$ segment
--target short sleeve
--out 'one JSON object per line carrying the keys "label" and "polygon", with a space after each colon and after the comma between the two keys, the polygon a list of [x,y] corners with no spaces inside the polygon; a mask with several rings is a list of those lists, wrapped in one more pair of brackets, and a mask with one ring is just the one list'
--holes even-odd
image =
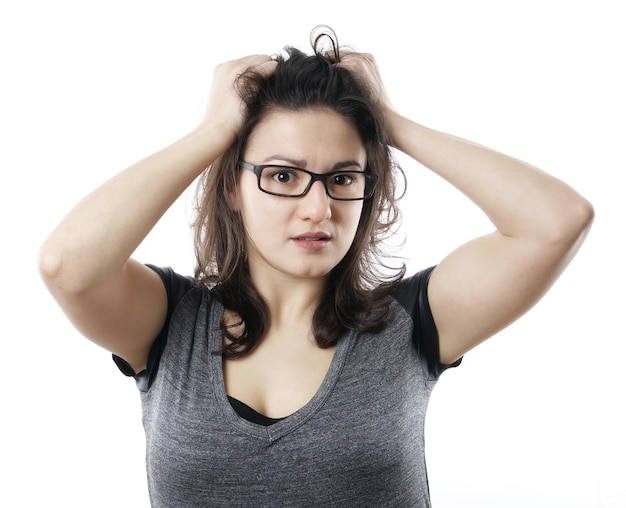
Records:
{"label": "short sleeve", "polygon": [[133,368],[129,365],[127,361],[117,355],[113,355],[113,360],[124,375],[134,378],[140,391],[147,391],[153,380],[157,372],[160,359],[166,344],[171,318],[176,307],[183,297],[193,286],[193,278],[181,275],[177,273],[171,268],[163,268],[148,264],[147,266],[158,274],[161,279],[166,290],[168,305],[166,320],[162,329],[156,338],[150,350],[146,369],[138,373],[134,372]]}
{"label": "short sleeve", "polygon": [[414,275],[403,280],[396,289],[392,296],[410,315],[414,325],[412,337],[413,343],[419,354],[425,358],[428,366],[429,374],[435,378],[448,368],[457,366],[461,363],[461,359],[449,365],[445,365],[440,362],[439,341],[438,333],[428,300],[428,284],[432,273],[435,267],[433,266],[419,272]]}

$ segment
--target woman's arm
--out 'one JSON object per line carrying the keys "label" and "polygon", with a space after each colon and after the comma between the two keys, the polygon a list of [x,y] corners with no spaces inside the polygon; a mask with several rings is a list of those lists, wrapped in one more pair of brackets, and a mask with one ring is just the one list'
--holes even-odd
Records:
{"label": "woman's arm", "polygon": [[441,362],[445,364],[453,362],[476,345],[508,325],[534,305],[550,287],[571,260],[581,244],[592,222],[593,210],[590,204],[570,187],[559,180],[527,164],[479,145],[423,127],[394,113],[388,116],[390,132],[395,146],[455,186],[484,211],[496,228],[495,232],[475,239],[458,248],[443,259],[433,273],[429,285],[429,299],[439,333]]}
{"label": "woman's arm", "polygon": [[384,111],[391,144],[446,180],[462,192],[486,213],[496,228],[495,232],[475,239],[461,246],[442,260],[433,273],[429,285],[429,300],[439,334],[441,363],[451,363],[478,344],[509,324],[533,306],[549,288],[571,260],[584,239],[593,219],[593,209],[589,202],[563,182],[525,163],[482,146],[422,126],[402,116],[394,110],[386,94],[374,59],[368,55],[351,55],[347,60],[372,86]]}
{"label": "woman's arm", "polygon": [[49,290],[71,321],[85,336],[126,360],[138,371],[144,367],[152,343],[163,325],[167,308],[165,291],[159,277],[151,270],[129,258],[134,251],[165,212],[196,177],[234,142],[241,120],[241,102],[234,88],[235,78],[248,67],[261,66],[269,72],[276,66],[269,56],[256,55],[220,65],[216,69],[205,118],[198,127],[178,141],[132,166],[106,182],[82,200],[60,223],[41,247],[39,261],[40,273]]}

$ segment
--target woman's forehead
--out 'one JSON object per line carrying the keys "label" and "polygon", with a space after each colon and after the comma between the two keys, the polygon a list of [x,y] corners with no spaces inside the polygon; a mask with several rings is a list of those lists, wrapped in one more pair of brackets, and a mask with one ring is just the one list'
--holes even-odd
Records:
{"label": "woman's forehead", "polygon": [[268,162],[275,154],[280,154],[283,161],[295,166],[306,168],[307,165],[323,162],[327,165],[331,160],[333,164],[340,160],[353,160],[365,168],[366,150],[357,131],[348,120],[334,111],[324,108],[295,111],[281,110],[272,111],[253,129],[246,143],[245,157],[257,164]]}

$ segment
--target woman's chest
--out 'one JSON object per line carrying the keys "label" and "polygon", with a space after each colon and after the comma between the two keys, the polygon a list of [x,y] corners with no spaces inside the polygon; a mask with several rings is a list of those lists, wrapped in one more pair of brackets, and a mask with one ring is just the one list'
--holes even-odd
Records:
{"label": "woman's chest", "polygon": [[[339,354],[329,367],[321,386],[304,406],[283,420],[269,427],[262,427],[241,419],[228,403],[224,389],[220,386],[219,371],[209,368],[200,373],[192,369],[184,376],[168,376],[164,370],[144,404],[149,476],[153,492],[176,491],[200,496],[213,495],[219,484],[219,494],[241,501],[246,492],[256,492],[258,496],[277,494],[288,484],[298,483],[299,488],[283,495],[294,496],[294,506],[306,506],[297,504],[298,496],[331,496],[328,500],[315,497],[316,501],[328,502],[343,494],[376,496],[393,486],[396,492],[407,492],[400,484],[414,487],[423,467],[423,424],[429,390],[418,375],[403,374],[389,366],[363,364],[364,357],[358,362],[340,346]],[[216,507],[222,501],[210,500]],[[377,482],[384,477],[384,487]],[[271,506],[272,498],[264,501]]]}
{"label": "woman's chest", "polygon": [[244,358],[222,361],[225,392],[230,396],[248,405],[261,414],[273,418],[281,418],[293,414],[311,401],[320,388],[328,374],[336,348],[321,349],[315,346],[299,347],[265,347],[263,345]]}

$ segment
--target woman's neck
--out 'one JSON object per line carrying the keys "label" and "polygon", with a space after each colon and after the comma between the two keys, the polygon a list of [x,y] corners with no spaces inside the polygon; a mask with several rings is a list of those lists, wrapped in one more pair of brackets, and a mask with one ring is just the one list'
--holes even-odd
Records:
{"label": "woman's neck", "polygon": [[297,326],[301,326],[305,323],[310,327],[314,313],[322,297],[327,284],[328,278],[301,278],[272,274],[264,274],[260,275],[251,273],[251,280],[267,305],[270,317],[270,325],[274,330],[287,329]]}

